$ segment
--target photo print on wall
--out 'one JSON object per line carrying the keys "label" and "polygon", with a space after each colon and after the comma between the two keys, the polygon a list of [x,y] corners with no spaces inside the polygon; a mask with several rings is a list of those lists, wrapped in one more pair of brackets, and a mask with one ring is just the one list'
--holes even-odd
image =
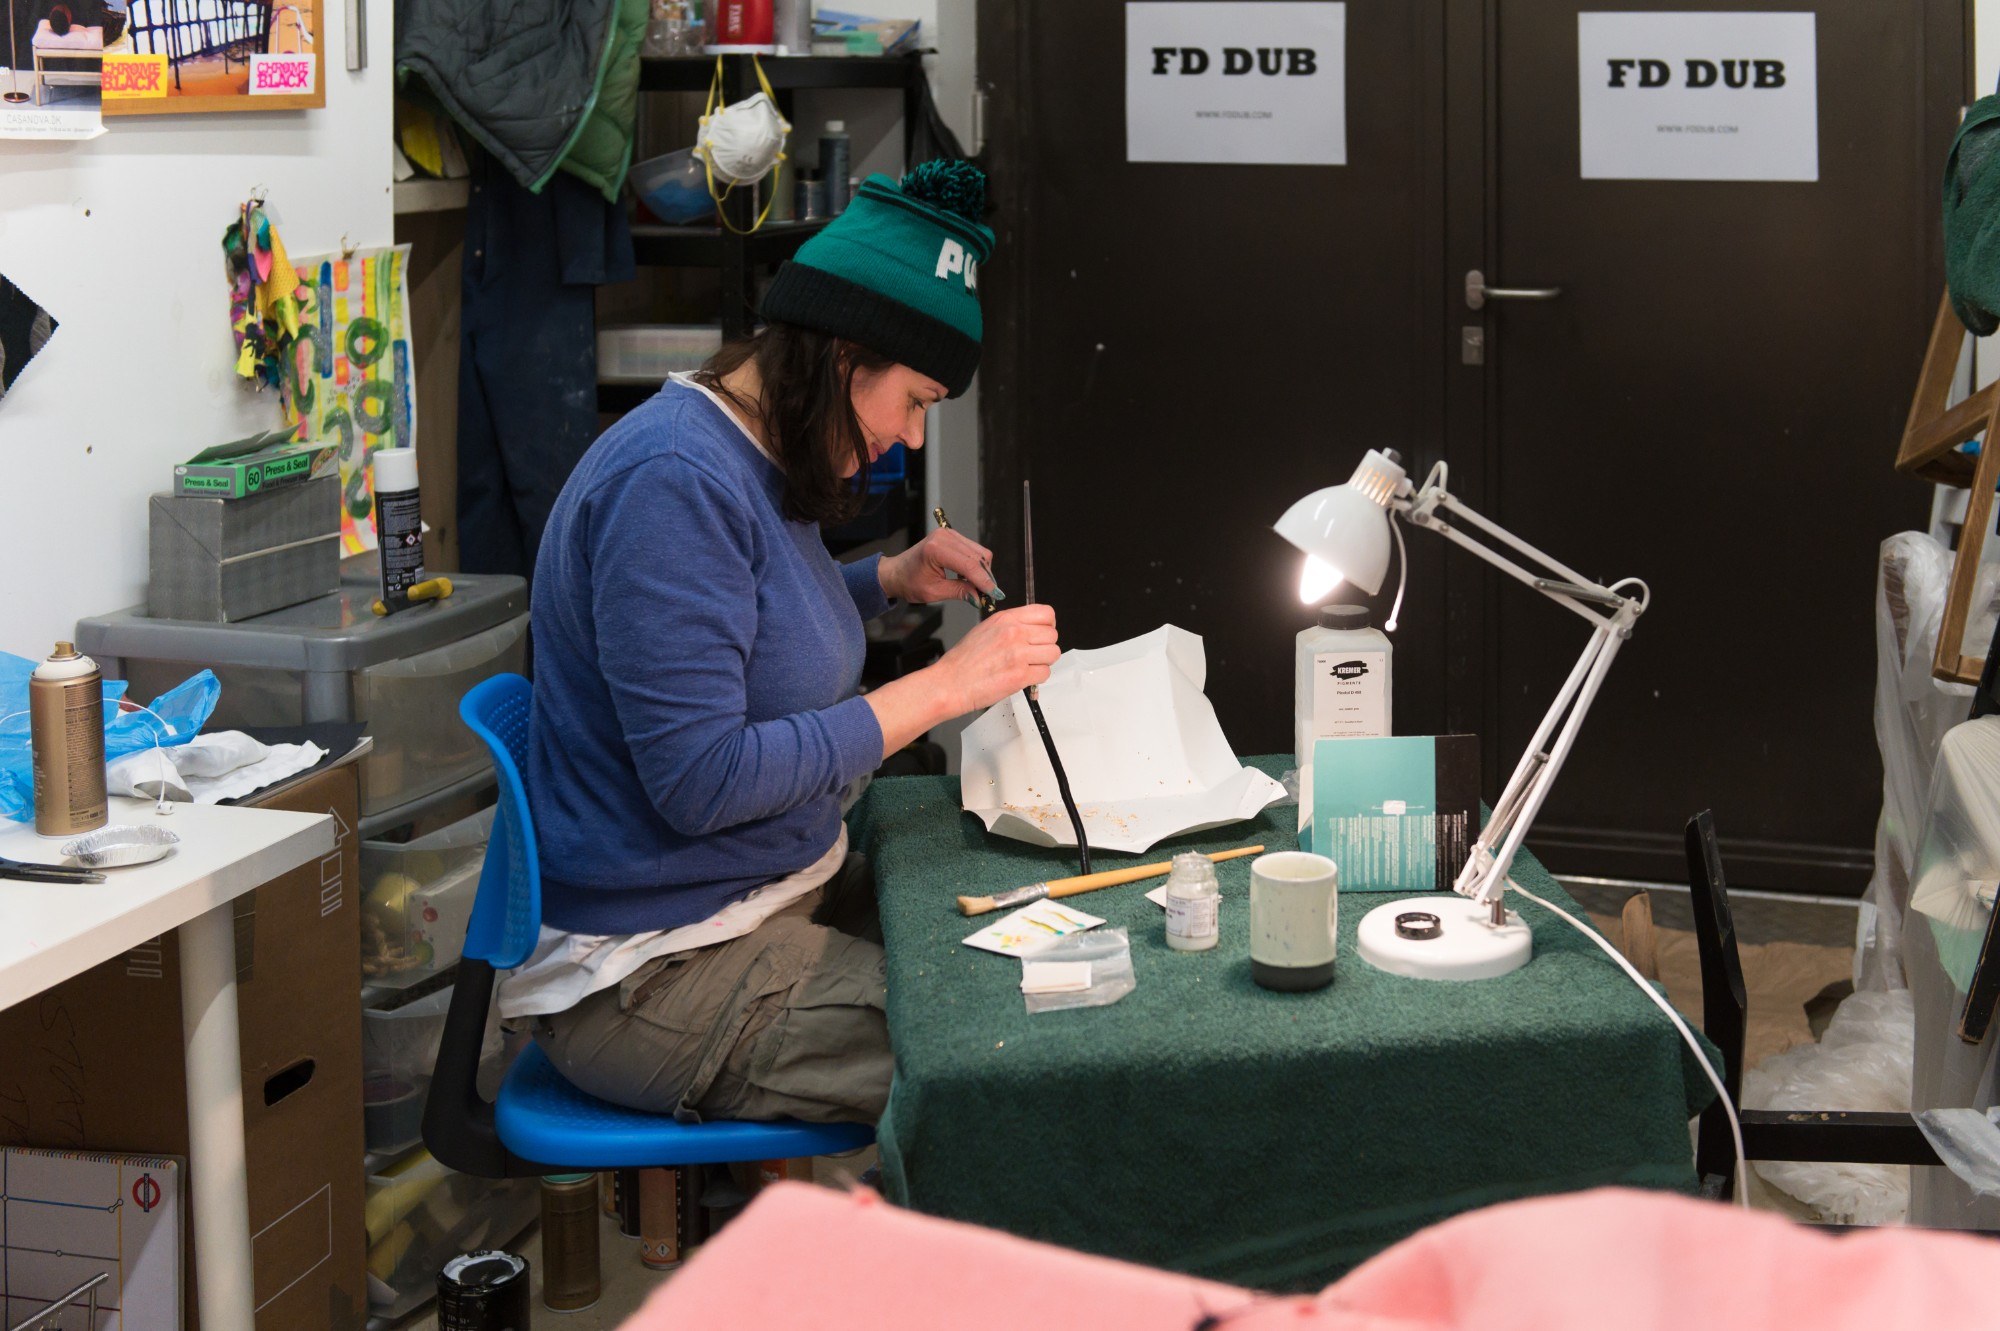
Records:
{"label": "photo print on wall", "polygon": [[11,389],[31,360],[52,337],[58,326],[53,316],[4,276],[0,276],[0,400]]}

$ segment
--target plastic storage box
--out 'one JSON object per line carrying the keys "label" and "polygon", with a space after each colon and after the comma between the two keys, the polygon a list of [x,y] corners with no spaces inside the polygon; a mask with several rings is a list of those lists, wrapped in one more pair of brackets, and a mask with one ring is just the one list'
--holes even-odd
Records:
{"label": "plastic storage box", "polygon": [[393,1008],[363,1008],[362,1013],[362,1051],[364,1130],[367,1148],[370,1152],[395,1152],[420,1142],[423,1104],[431,1080],[452,992],[448,987]]}
{"label": "plastic storage box", "polygon": [[362,898],[362,973],[367,984],[400,990],[455,964],[461,955],[494,815],[490,808],[439,831],[405,843],[367,841],[361,846]]}
{"label": "plastic storage box", "polygon": [[373,568],[347,575],[336,593],[239,623],[213,624],[155,618],[136,608],[79,621],[76,640],[110,678],[127,678],[137,699],[150,699],[204,667],[214,670],[223,687],[210,729],[347,721],[367,723],[375,748],[362,762],[362,833],[366,835],[406,820],[432,799],[473,790],[491,780],[488,752],[458,718],[458,703],[469,688],[496,673],[522,671],[526,657],[528,623],[526,583],[515,576],[453,574],[454,595],[381,618],[370,611],[379,589]]}
{"label": "plastic storage box", "polygon": [[636,162],[630,169],[629,178],[633,192],[660,221],[669,224],[691,224],[714,218],[715,204],[710,194],[704,165],[690,147]]}
{"label": "plastic storage box", "polygon": [[623,325],[600,328],[597,335],[599,382],[661,384],[671,373],[696,371],[722,347],[722,333],[719,325]]}
{"label": "plastic storage box", "polygon": [[368,1177],[365,1213],[368,1247],[367,1264],[371,1314],[398,1320],[436,1297],[437,1272],[448,1259],[468,1250],[509,1245],[539,1215],[539,1185],[536,1179],[486,1180],[452,1171],[421,1149]]}

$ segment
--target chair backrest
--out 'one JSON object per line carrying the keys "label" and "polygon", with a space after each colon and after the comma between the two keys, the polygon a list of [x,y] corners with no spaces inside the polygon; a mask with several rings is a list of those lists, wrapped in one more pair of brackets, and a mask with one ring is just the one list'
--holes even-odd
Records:
{"label": "chair backrest", "polygon": [[549,1173],[548,1168],[518,1159],[505,1149],[494,1125],[494,1105],[478,1093],[478,1068],[497,972],[520,965],[533,949],[541,919],[537,845],[523,777],[527,756],[531,685],[519,675],[501,674],[479,683],[460,701],[460,716],[491,751],[499,792],[496,815],[426,1099],[422,1128],[424,1142],[438,1163],[486,1179]]}
{"label": "chair backrest", "polygon": [[[1747,1013],[1747,999],[1740,955],[1711,812],[1704,810],[1688,821],[1685,832],[1686,853],[1703,993],[1702,1029],[1723,1055],[1722,1079],[1732,1103],[1740,1097]],[[1697,1172],[1705,1188],[1714,1189],[1725,1201],[1733,1193],[1735,1153],[1725,1111],[1719,1101],[1701,1115],[1696,1154]]]}
{"label": "chair backrest", "polygon": [[532,693],[530,682],[516,674],[498,674],[476,685],[460,702],[460,716],[491,752],[499,790],[496,814],[463,952],[502,971],[520,966],[532,952],[538,938],[542,915],[538,844],[528,803],[525,780]]}

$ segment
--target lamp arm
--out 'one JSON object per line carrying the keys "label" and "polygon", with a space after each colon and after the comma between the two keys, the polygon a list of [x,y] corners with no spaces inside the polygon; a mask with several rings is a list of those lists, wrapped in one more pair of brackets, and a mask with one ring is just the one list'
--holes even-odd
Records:
{"label": "lamp arm", "polygon": [[1493,908],[1493,924],[1505,924],[1503,899],[1511,864],[1560,773],[1616,655],[1651,596],[1640,582],[1637,597],[1620,590],[1636,585],[1629,580],[1608,588],[1564,565],[1467,506],[1445,488],[1446,473],[1441,463],[1414,494],[1405,488],[1391,504],[1412,525],[1430,529],[1592,623],[1592,635],[1522,755],[1454,886],[1459,893]]}
{"label": "lamp arm", "polygon": [[[1609,624],[1592,636],[1565,686],[1551,706],[1521,762],[1454,886],[1457,892],[1494,907],[1494,923],[1505,922],[1500,904],[1513,860],[1560,773],[1614,659],[1625,637]],[[1559,719],[1563,723],[1552,747],[1544,745]]]}
{"label": "lamp arm", "polygon": [[[1432,480],[1412,496],[1398,498],[1394,505],[1410,523],[1435,532],[1586,619],[1595,627],[1625,619],[1629,606],[1634,617],[1645,605],[1573,570],[1484,517]],[[1501,552],[1462,531],[1439,512],[1508,547],[1556,577],[1538,575]],[[1556,579],[1591,597],[1588,602],[1550,585]]]}

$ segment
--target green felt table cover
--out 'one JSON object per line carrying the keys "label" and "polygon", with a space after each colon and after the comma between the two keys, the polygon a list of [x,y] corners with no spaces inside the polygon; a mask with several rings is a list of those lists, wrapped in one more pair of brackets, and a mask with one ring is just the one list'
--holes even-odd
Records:
{"label": "green felt table cover", "polygon": [[[1534,933],[1535,957],[1515,974],[1469,984],[1423,981],[1379,973],[1353,953],[1357,922],[1388,894],[1343,892],[1336,983],[1312,994],[1270,993],[1251,982],[1248,952],[1250,858],[1220,864],[1221,944],[1191,955],[1167,948],[1162,910],[1143,897],[1161,878],[1069,899],[1130,934],[1137,989],[1112,1006],[1028,1015],[1017,960],[962,946],[961,939],[999,915],[967,920],[954,902],[1076,872],[1073,853],[994,837],[961,808],[956,777],[877,780],[849,816],[853,846],[873,860],[887,953],[888,1015],[896,1075],[879,1134],[885,1191],[893,1202],[1057,1244],[1258,1288],[1315,1288],[1425,1225],[1492,1202],[1607,1185],[1694,1190],[1688,1122],[1713,1093],[1668,1020],[1595,945],[1546,910],[1510,894]],[[1178,849],[1295,848],[1296,808],[1285,805],[1247,823],[1169,842],[1142,856],[1097,854],[1094,869],[1165,859]],[[1523,854],[1512,868],[1516,882],[1581,916],[1540,864]],[[1274,775],[1290,763],[1281,757],[1249,760]]]}

